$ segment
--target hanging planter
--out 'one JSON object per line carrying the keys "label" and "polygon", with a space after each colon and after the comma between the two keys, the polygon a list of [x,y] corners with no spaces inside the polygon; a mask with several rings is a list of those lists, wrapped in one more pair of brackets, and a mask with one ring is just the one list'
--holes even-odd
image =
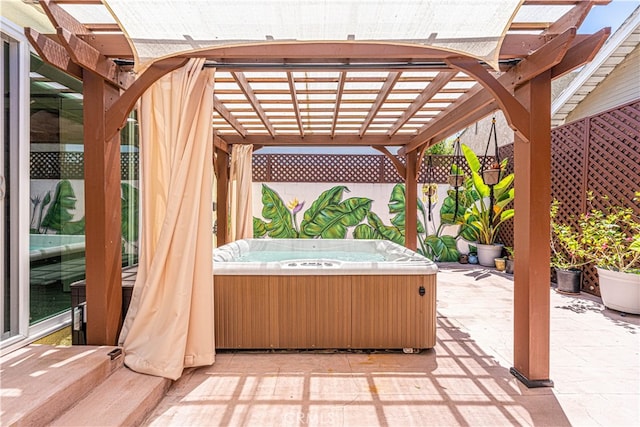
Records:
{"label": "hanging planter", "polygon": [[501,176],[501,171],[499,163],[494,163],[491,168],[482,171],[483,182],[487,185],[496,185],[500,180]]}
{"label": "hanging planter", "polygon": [[[496,122],[495,117],[493,117],[484,157],[483,162],[482,178],[485,185],[492,186],[497,185],[501,178],[501,169],[497,139]],[[485,168],[485,163],[487,159],[488,151],[491,144],[492,136],[493,138],[495,153],[495,161],[491,163],[492,164]]]}
{"label": "hanging planter", "polygon": [[451,187],[457,188],[461,187],[464,183],[465,176],[460,174],[452,174],[454,173],[450,174],[448,178],[448,182]]}
{"label": "hanging planter", "polygon": [[429,184],[428,182],[427,184],[423,184],[422,189],[423,196],[425,197],[424,201],[428,200],[425,198],[430,198],[437,194],[437,184],[433,183]]}
{"label": "hanging planter", "polygon": [[437,190],[438,188],[437,183],[434,182],[434,174],[432,161],[432,157],[430,154],[428,158],[427,171],[427,182],[422,186],[423,198],[424,202],[427,203],[428,222],[432,222],[432,212],[433,206],[437,200]]}

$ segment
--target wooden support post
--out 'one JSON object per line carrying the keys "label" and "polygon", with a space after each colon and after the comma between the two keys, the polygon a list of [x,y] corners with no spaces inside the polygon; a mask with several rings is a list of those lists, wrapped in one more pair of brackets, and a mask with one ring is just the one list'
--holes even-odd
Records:
{"label": "wooden support post", "polygon": [[517,256],[514,278],[514,365],[510,372],[528,387],[554,386],[549,378],[550,328],[550,254],[549,237],[550,233],[551,161],[550,107],[551,103],[551,71],[546,71],[525,84],[516,91],[516,95],[530,111],[530,141],[521,140],[516,134],[514,147],[515,175],[515,200],[514,239]]}
{"label": "wooden support post", "polygon": [[217,235],[217,245],[220,246],[228,243],[228,210],[229,206],[228,201],[229,175],[229,155],[226,151],[216,148],[216,159],[217,193]]}
{"label": "wooden support post", "polygon": [[405,194],[405,247],[412,250],[416,250],[417,246],[417,162],[418,154],[416,150],[414,150],[406,154]]}
{"label": "wooden support post", "polygon": [[121,182],[120,159],[120,133],[108,140],[105,134],[105,112],[117,99],[119,95],[118,89],[96,74],[85,70],[83,82],[84,100],[84,130],[86,251],[87,343],[91,345],[116,345],[121,321],[122,294],[121,285],[122,256],[121,229]]}

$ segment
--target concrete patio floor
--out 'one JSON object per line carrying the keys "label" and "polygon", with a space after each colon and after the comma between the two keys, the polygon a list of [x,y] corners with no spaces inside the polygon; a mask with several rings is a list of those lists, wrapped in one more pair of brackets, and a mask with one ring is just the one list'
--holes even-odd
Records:
{"label": "concrete patio floor", "polygon": [[512,276],[481,268],[464,268],[458,264],[442,264],[438,278],[437,343],[434,349],[415,354],[396,352],[219,352],[214,366],[187,370],[147,419],[144,425],[233,425],[264,426],[277,425],[370,426],[537,425],[556,426],[573,425],[640,426],[640,317],[620,314],[604,308],[598,299],[585,294],[578,296],[561,295],[550,289],[551,307],[551,378],[555,384],[554,388],[528,389],[511,376],[513,335],[512,326],[513,287]]}

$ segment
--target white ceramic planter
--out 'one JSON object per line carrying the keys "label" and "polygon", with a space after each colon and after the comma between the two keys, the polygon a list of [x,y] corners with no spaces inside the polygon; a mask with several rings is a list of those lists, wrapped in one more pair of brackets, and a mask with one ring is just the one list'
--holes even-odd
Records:
{"label": "white ceramic planter", "polygon": [[626,313],[640,314],[640,275],[636,274],[618,272],[600,268],[597,268],[599,279],[600,291],[603,303],[606,307]]}
{"label": "white ceramic planter", "polygon": [[503,249],[503,245],[499,244],[490,244],[492,245],[480,244],[476,244],[479,264],[483,266],[494,267],[495,265],[495,259],[500,257]]}

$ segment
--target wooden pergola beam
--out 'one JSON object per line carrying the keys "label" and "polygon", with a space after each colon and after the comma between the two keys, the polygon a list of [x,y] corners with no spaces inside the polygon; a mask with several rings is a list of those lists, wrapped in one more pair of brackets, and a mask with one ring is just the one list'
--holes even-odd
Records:
{"label": "wooden pergola beam", "polygon": [[253,91],[244,73],[240,72],[232,72],[232,76],[242,91],[263,124],[273,139],[275,136],[275,131],[272,124],[268,118],[264,110],[256,96]]}
{"label": "wooden pergola beam", "polygon": [[332,120],[330,136],[333,139],[335,135],[336,127],[344,90],[347,73],[343,71],[340,74],[338,83],[337,88],[335,101]]}
{"label": "wooden pergola beam", "polygon": [[230,112],[224,104],[218,97],[214,95],[214,109],[234,130],[240,134],[243,138],[247,136],[247,131],[237,118]]}
{"label": "wooden pergola beam", "polygon": [[607,27],[593,34],[581,39],[578,43],[574,43],[569,49],[561,62],[552,68],[552,79],[557,78],[591,61],[592,60],[611,34],[611,28]]}
{"label": "wooden pergola beam", "polygon": [[62,28],[75,35],[81,35],[91,34],[91,31],[82,23],[78,21],[61,7],[57,3],[50,0],[42,0],[38,2],[54,27],[58,29]]}
{"label": "wooden pergola beam", "polygon": [[378,112],[389,95],[401,75],[401,72],[393,72],[389,73],[370,110],[367,116],[363,122],[361,127],[359,133],[361,139],[376,116]]}
{"label": "wooden pergola beam", "polygon": [[97,50],[64,28],[58,28],[57,32],[60,41],[67,50],[73,61],[85,69],[90,70],[98,74],[106,80],[114,84],[119,86],[118,77],[118,66],[111,60],[105,57]]}
{"label": "wooden pergola beam", "polygon": [[449,82],[453,79],[458,72],[440,72],[424,89],[401,115],[388,131],[387,135],[391,137],[410,119]]}
{"label": "wooden pergola beam", "polygon": [[[516,89],[516,96],[526,105],[531,113],[531,140],[525,141],[515,134],[514,151],[514,167],[517,172],[514,184],[515,191],[518,195],[513,204],[517,213],[514,219],[514,240],[518,258],[515,263],[514,300],[514,365],[509,371],[528,387],[544,387],[554,385],[549,376],[550,346],[550,298],[549,291],[550,249],[549,245],[551,190],[551,70],[547,70]],[[522,258],[526,262],[519,262]]]}
{"label": "wooden pergola beam", "polygon": [[[555,38],[514,67],[500,76],[497,80],[508,91],[513,91],[517,86],[550,69],[561,62],[576,34],[576,29],[572,28]],[[490,104],[494,99],[490,92],[483,90],[482,85],[477,85],[464,96],[421,129],[408,145],[402,149],[406,152],[414,150],[432,139],[435,135],[447,132],[457,127],[465,118]]]}
{"label": "wooden pergola beam", "polygon": [[87,345],[116,345],[121,322],[122,296],[121,271],[122,267],[121,242],[121,201],[120,138],[118,133],[109,138],[105,131],[106,113],[112,106],[114,101],[118,99],[119,90],[96,73],[87,72],[83,74],[83,91],[85,99],[83,111],[84,119],[84,153],[86,166],[84,170],[86,234],[86,272],[87,330]]}
{"label": "wooden pergola beam", "polygon": [[307,134],[303,139],[300,135],[286,134],[280,134],[273,138],[266,134],[262,135],[250,134],[244,138],[238,135],[225,135],[225,138],[229,144],[250,145],[279,146],[387,146],[400,146],[405,144],[411,139],[411,135],[397,135],[391,138],[385,135],[368,135],[364,138],[360,138],[358,135],[350,134],[337,134],[332,138],[327,134]]}
{"label": "wooden pergola beam", "polygon": [[550,35],[556,35],[561,33],[572,27],[579,28],[593,6],[593,3],[589,1],[585,1],[577,4],[558,20],[551,24],[547,30],[543,32],[543,36]]}
{"label": "wooden pergola beam", "polygon": [[292,105],[297,123],[299,128],[300,136],[304,138],[304,128],[302,122],[299,105],[297,98],[297,93],[294,78],[292,72],[287,72],[287,79],[290,93],[291,97]]}
{"label": "wooden pergola beam", "polygon": [[215,163],[214,167],[216,172],[216,179],[217,209],[217,220],[216,225],[217,229],[216,236],[218,246],[228,243],[229,236],[228,223],[228,210],[229,180],[229,155],[228,151],[222,150],[215,148]]}
{"label": "wooden pergola beam", "polygon": [[214,133],[214,148],[217,150],[221,150],[226,153],[230,152],[229,151],[229,147],[226,141],[220,136]]}
{"label": "wooden pergola beam", "polygon": [[65,47],[48,37],[40,33],[33,28],[27,27],[25,30],[25,35],[40,57],[46,62],[58,69],[69,74],[78,79],[82,80],[82,68],[72,61],[71,57]]}
{"label": "wooden pergola beam", "polygon": [[132,49],[124,34],[120,33],[92,33],[90,34],[77,34],[75,35],[93,47],[106,57],[111,58],[132,59],[134,56]]}

